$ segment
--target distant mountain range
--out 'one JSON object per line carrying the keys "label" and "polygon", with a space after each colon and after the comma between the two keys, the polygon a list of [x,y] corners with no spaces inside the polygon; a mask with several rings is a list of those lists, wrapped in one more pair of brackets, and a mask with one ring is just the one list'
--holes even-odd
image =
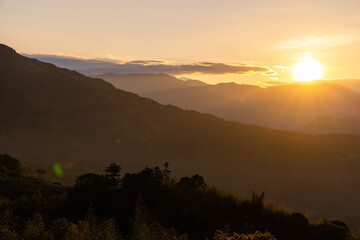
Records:
{"label": "distant mountain range", "polygon": [[319,83],[323,82],[332,83],[336,83],[343,86],[348,88],[358,93],[360,93],[360,79],[335,79],[331,80],[319,80],[314,82],[319,82]]}
{"label": "distant mountain range", "polygon": [[[23,55],[33,57],[39,60],[52,63],[58,66],[76,70],[84,74],[97,74],[111,71],[115,73],[107,73],[95,76],[106,80],[118,88],[138,94],[155,100],[163,104],[169,104],[192,110],[213,114],[227,120],[285,130],[302,131],[315,134],[324,133],[332,133],[332,130],[326,131],[311,130],[311,128],[306,127],[318,118],[328,117],[322,120],[333,118],[345,118],[360,114],[359,96],[353,97],[360,94],[360,79],[346,79],[318,80],[311,83],[295,83],[303,87],[294,87],[290,84],[282,83],[278,86],[270,87],[266,90],[257,87],[232,83],[211,85],[195,80],[184,81],[162,73],[156,74],[152,73],[160,70],[159,66],[149,69],[146,61],[136,61],[118,65],[115,61],[97,60],[88,60],[63,56],[45,55]],[[135,72],[128,74],[113,74],[120,72]],[[348,88],[348,93],[343,89],[336,84]],[[157,60],[148,62],[160,64]],[[352,134],[359,134],[353,130]],[[324,123],[329,126],[332,123]],[[349,133],[347,130],[342,133]]]}
{"label": "distant mountain range", "polygon": [[137,73],[121,75],[110,73],[94,76],[104,79],[113,84],[117,88],[136,93],[144,94],[149,93],[155,93],[161,91],[166,91],[177,90],[192,87],[206,86],[207,84],[203,82],[195,80],[188,80],[184,81],[168,75],[160,73],[161,74],[137,74]]}
{"label": "distant mountain range", "polygon": [[357,115],[341,119],[332,118],[328,117],[320,117],[314,120],[306,126],[303,130],[305,132],[320,134],[343,133],[356,134],[360,135],[360,114],[357,114]]}
{"label": "distant mountain range", "polygon": [[242,85],[234,83],[223,83],[215,85],[209,85],[204,83],[184,81],[169,76],[164,74],[128,74],[124,75],[108,74],[96,76],[111,83],[117,88],[133,92],[142,96],[153,99],[163,104],[171,104],[182,108],[196,110],[201,112],[213,114],[226,120],[236,121],[248,124],[254,124],[271,128],[287,130],[300,131],[304,129],[308,132],[315,133],[320,133],[317,131],[310,132],[311,128],[306,128],[310,122],[319,117],[324,116],[332,118],[343,118],[355,115],[360,113],[360,94],[353,91],[336,83],[321,81],[313,83],[300,84],[292,84],[262,88],[251,85]]}
{"label": "distant mountain range", "polygon": [[[126,171],[138,170],[146,166],[160,165],[168,161],[174,176],[183,176],[198,173],[204,176],[207,183],[216,185],[236,193],[247,194],[251,191],[259,192],[266,191],[266,196],[278,203],[309,214],[314,217],[331,217],[345,221],[354,228],[360,228],[360,174],[360,136],[342,135],[315,136],[299,133],[289,132],[226,121],[210,115],[159,104],[152,100],[117,89],[110,84],[100,79],[87,77],[79,73],[18,55],[13,49],[0,44],[0,151],[21,159],[24,164],[35,169],[43,169],[49,172],[48,177],[52,177],[54,181],[70,182],[78,175],[85,172],[100,172],[111,162],[120,162]],[[286,110],[298,117],[295,107],[309,110],[310,102],[316,102],[318,111],[328,111],[325,104],[335,104],[334,112],[340,115],[351,114],[356,108],[358,94],[338,85],[327,84],[310,87],[287,86],[267,89],[233,84],[222,84],[215,86],[198,86],[191,89],[201,89],[212,98],[206,100],[213,103],[223,97],[223,106],[216,109],[223,109],[228,101],[235,97],[237,104],[251,102],[239,110],[248,109],[249,119],[264,118],[274,116],[283,124]],[[51,172],[54,163],[59,163],[64,169],[63,178],[56,178]],[[183,96],[193,96],[194,93],[186,88]],[[291,96],[298,106],[287,99],[283,96]],[[307,96],[307,102],[300,101],[303,95]],[[257,108],[269,101],[268,107]],[[226,89],[228,94],[216,95]],[[205,100],[205,95],[197,94],[199,98]],[[223,90],[213,92],[209,90],[223,88]],[[241,90],[244,94],[234,95]],[[259,100],[259,92],[264,94]]]}

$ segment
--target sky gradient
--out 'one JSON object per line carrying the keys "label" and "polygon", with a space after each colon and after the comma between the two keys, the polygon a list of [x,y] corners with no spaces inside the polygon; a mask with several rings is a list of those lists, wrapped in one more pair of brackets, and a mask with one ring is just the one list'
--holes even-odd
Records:
{"label": "sky gradient", "polygon": [[293,81],[290,68],[305,54],[309,53],[324,67],[324,78],[360,78],[360,0],[342,0],[312,1],[304,0],[282,1],[254,0],[250,1],[232,0],[217,1],[209,0],[135,0],[128,1],[110,0],[55,0],[0,0],[0,42],[15,48],[18,52],[30,54],[50,54],[72,56],[89,59],[110,59],[122,62],[158,60],[169,65],[188,65],[201,62],[241,66],[248,66],[270,69],[274,74],[257,71],[221,74],[205,74],[201,72],[194,74],[186,74],[181,76],[212,82],[231,81],[250,83],[273,81]]}

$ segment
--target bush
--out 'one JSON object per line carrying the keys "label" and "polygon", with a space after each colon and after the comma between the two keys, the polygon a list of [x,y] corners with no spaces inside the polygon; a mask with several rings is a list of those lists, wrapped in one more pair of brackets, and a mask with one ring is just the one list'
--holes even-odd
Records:
{"label": "bush", "polygon": [[254,232],[256,233],[248,234],[242,234],[234,233],[231,235],[230,235],[227,233],[220,230],[216,231],[214,238],[212,239],[215,240],[276,240],[276,239],[272,234],[268,232],[262,233],[258,231]]}
{"label": "bush", "polygon": [[16,219],[12,214],[10,211],[5,211],[2,215],[0,219],[0,240],[18,240],[19,238],[18,234],[16,230]]}

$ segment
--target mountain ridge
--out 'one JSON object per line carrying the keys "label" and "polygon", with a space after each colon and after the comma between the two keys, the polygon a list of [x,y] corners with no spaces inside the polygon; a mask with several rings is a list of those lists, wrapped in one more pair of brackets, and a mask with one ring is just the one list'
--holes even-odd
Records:
{"label": "mountain ridge", "polygon": [[[89,78],[78,73],[15,54],[8,56],[0,51],[0,115],[0,150],[22,160],[24,164],[35,169],[43,169],[51,173],[53,164],[58,163],[64,168],[64,177],[60,178],[50,174],[54,181],[71,181],[82,172],[98,172],[111,162],[120,162],[126,170],[135,171],[145,165],[152,166],[169,162],[175,175],[190,175],[198,173],[204,176],[210,184],[214,184],[237,193],[259,192],[266,190],[269,197],[278,203],[289,206],[298,211],[306,211],[316,217],[333,217],[347,222],[354,228],[360,227],[360,219],[351,215],[360,211],[357,205],[360,195],[355,183],[360,183],[359,171],[360,149],[360,137],[342,134],[326,136],[313,136],[306,134],[275,130],[257,126],[225,121],[213,116],[192,111],[183,110],[177,107],[161,105],[152,100],[117,89],[110,84],[100,79]],[[325,207],[323,201],[328,201]]]}

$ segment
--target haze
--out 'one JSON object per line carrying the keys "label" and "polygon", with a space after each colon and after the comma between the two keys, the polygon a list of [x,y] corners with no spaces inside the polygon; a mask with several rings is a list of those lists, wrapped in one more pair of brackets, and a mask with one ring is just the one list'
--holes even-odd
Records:
{"label": "haze", "polygon": [[0,0],[0,240],[235,240],[360,240],[360,0],[222,0],[16,0]]}

